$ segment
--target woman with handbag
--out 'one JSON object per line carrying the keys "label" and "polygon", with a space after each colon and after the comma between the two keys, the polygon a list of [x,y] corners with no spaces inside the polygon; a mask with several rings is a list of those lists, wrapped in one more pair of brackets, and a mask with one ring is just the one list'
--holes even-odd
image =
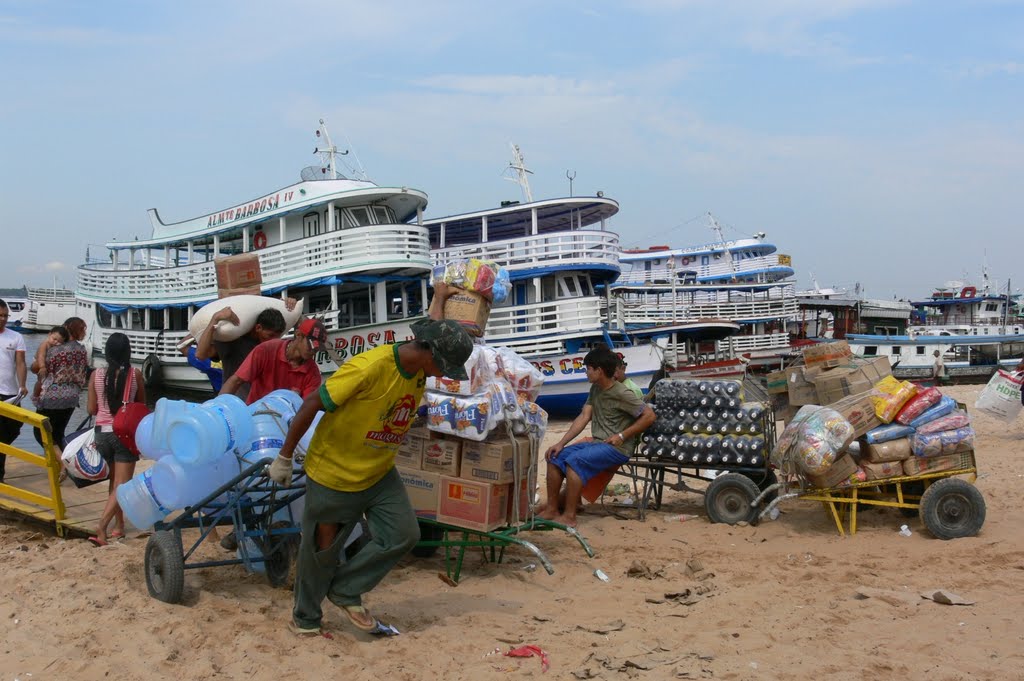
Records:
{"label": "woman with handbag", "polygon": [[[80,392],[86,387],[88,372],[88,352],[81,342],[85,337],[87,325],[81,318],[73,317],[65,321],[64,326],[68,331],[69,340],[48,348],[45,352],[44,369],[48,380],[42,389],[40,398],[36,401],[38,413],[49,418],[54,442],[59,446],[63,442],[68,424],[75,409],[79,406]],[[37,428],[33,433],[39,445],[43,444],[41,431]]]}
{"label": "woman with handbag", "polygon": [[111,470],[108,499],[100,519],[96,535],[87,539],[97,546],[105,546],[108,540],[107,528],[114,521],[114,531],[109,534],[110,539],[124,537],[125,525],[124,516],[118,504],[115,492],[118,486],[131,480],[138,457],[118,437],[114,431],[115,416],[122,407],[133,402],[145,403],[145,389],[140,370],[132,367],[130,361],[131,350],[129,338],[124,333],[114,333],[107,340],[105,348],[106,367],[95,370],[88,386],[88,412],[96,417],[96,445]]}

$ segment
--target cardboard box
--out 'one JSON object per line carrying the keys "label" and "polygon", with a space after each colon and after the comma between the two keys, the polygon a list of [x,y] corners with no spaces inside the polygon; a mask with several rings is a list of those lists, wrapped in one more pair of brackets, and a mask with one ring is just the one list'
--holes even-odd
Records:
{"label": "cardboard box", "polygon": [[535,489],[536,482],[532,483],[525,477],[520,481],[519,488],[519,512],[518,517],[514,512],[514,506],[515,496],[511,491],[515,484],[510,485],[510,492],[508,500],[507,525],[518,525],[527,521],[529,517],[534,495],[530,491]]}
{"label": "cardboard box", "polygon": [[422,460],[424,445],[424,440],[417,438],[409,438],[407,437],[400,446],[395,455],[395,465],[407,469],[418,470],[422,470]]}
{"label": "cardboard box", "polygon": [[785,370],[769,373],[766,378],[767,390],[768,394],[784,394],[788,392],[788,372]]}
{"label": "cardboard box", "polygon": [[440,474],[419,470],[415,470],[398,467],[396,468],[404,485],[414,511],[417,517],[436,519],[438,510]]}
{"label": "cardboard box", "polygon": [[790,405],[796,406],[800,406],[817,403],[817,393],[814,384],[806,378],[804,367],[794,367],[787,370],[787,380],[789,400]]}
{"label": "cardboard box", "polygon": [[904,475],[903,464],[899,461],[889,461],[876,463],[862,462],[861,467],[865,474],[865,481],[881,480],[893,477]]}
{"label": "cardboard box", "polygon": [[261,295],[262,275],[258,256],[254,252],[218,258],[214,260],[218,289],[219,298],[242,294]]}
{"label": "cardboard box", "polygon": [[853,362],[872,382],[873,385],[882,379],[892,374],[891,369],[891,364],[888,358],[884,356],[869,358],[855,358]]}
{"label": "cardboard box", "polygon": [[924,458],[920,457],[912,457],[903,462],[904,473],[909,476],[921,475],[927,473],[954,470],[970,467],[970,453],[963,453]]}
{"label": "cardboard box", "polygon": [[491,303],[478,292],[460,290],[446,300],[443,309],[443,318],[457,321],[471,334],[479,337],[483,335],[490,312]]}
{"label": "cardboard box", "polygon": [[[497,483],[514,483],[514,455],[512,443],[506,438],[499,441],[467,442],[463,445],[462,460],[459,476],[466,479]],[[520,460],[520,471],[528,470],[530,463],[530,443],[527,437],[514,438],[518,444]]]}
{"label": "cardboard box", "polygon": [[853,356],[847,341],[834,341],[826,343],[818,343],[813,345],[805,346],[802,351],[805,363],[807,367],[829,368],[838,366],[846,362]]}
{"label": "cardboard box", "polygon": [[815,475],[808,474],[807,478],[813,487],[825,489],[835,487],[849,480],[857,471],[857,467],[852,458],[849,454],[844,453],[839,456],[827,470],[821,474]]}
{"label": "cardboard box", "polygon": [[891,375],[891,366],[886,357],[878,357],[870,359],[854,358],[849,362],[839,367],[821,371],[813,379],[820,405],[829,405],[847,396],[861,393],[872,389],[877,382],[887,375]]}
{"label": "cardboard box", "polygon": [[873,404],[870,398],[871,392],[869,390],[859,394],[846,397],[841,400],[828,405],[828,407],[840,413],[850,424],[854,430],[854,438],[859,437],[865,434],[870,430],[882,424],[875,413]]}
{"label": "cardboard box", "polygon": [[439,481],[439,493],[437,521],[473,530],[488,531],[503,526],[506,522],[510,485],[486,483],[441,475]]}
{"label": "cardboard box", "polygon": [[456,439],[432,439],[424,440],[421,468],[426,471],[431,471],[448,475],[455,476],[459,474],[463,441]]}
{"label": "cardboard box", "polygon": [[900,438],[890,441],[873,444],[867,444],[861,448],[864,453],[864,461],[871,463],[878,463],[897,462],[905,460],[912,456],[912,452],[909,438]]}

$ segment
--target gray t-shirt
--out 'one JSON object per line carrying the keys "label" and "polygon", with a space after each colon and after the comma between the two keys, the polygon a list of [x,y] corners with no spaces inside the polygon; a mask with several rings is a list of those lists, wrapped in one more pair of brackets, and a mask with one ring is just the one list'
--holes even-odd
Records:
{"label": "gray t-shirt", "polygon": [[[591,386],[587,402],[593,409],[591,428],[593,437],[602,441],[623,431],[634,424],[644,410],[645,405],[635,393],[619,382],[614,381],[608,389],[603,390],[595,384]],[[615,447],[619,452],[631,457],[636,445],[636,435]]]}

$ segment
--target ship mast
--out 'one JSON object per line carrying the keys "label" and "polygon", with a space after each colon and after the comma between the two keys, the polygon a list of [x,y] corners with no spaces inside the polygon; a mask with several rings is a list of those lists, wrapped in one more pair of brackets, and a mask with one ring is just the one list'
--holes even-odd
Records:
{"label": "ship mast", "polygon": [[533,173],[525,167],[525,162],[519,147],[515,143],[510,143],[513,155],[512,161],[509,165],[507,170],[511,170],[515,173],[515,177],[505,177],[505,179],[515,182],[519,185],[523,193],[527,203],[533,203],[533,198],[528,179],[528,175]]}
{"label": "ship mast", "polygon": [[[317,146],[313,152],[321,157],[322,172],[331,180],[349,179],[338,171],[338,158],[349,155],[350,150],[339,151],[332,141],[324,119],[319,119],[319,127],[315,133],[316,137],[326,143],[326,146]],[[353,154],[355,167],[345,163],[356,179],[368,181],[368,177],[357,155]],[[349,147],[353,146],[349,141]]]}

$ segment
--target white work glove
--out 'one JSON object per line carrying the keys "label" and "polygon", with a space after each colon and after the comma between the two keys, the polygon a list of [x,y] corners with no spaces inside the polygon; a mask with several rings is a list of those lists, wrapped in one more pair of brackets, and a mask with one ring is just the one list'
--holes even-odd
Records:
{"label": "white work glove", "polygon": [[287,488],[291,484],[293,471],[293,462],[291,458],[278,455],[269,467],[269,477],[276,483]]}

